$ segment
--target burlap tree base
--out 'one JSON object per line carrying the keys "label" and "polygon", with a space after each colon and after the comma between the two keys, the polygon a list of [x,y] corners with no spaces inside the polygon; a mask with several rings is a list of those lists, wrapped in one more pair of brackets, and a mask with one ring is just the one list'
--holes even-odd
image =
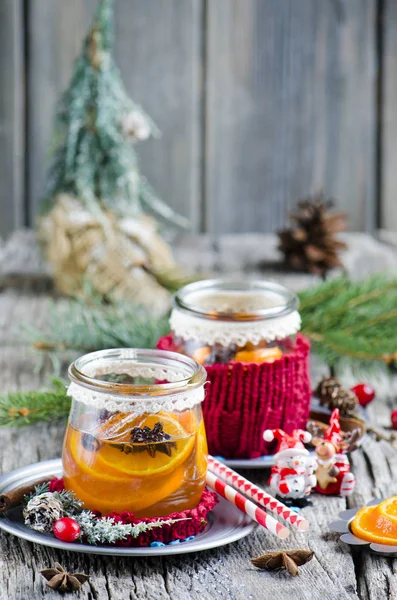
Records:
{"label": "burlap tree base", "polygon": [[56,287],[62,293],[70,295],[80,295],[87,283],[92,291],[111,300],[122,300],[149,307],[157,313],[166,312],[170,303],[170,293],[157,281],[156,272],[163,280],[166,273],[172,273],[176,268],[170,248],[158,234],[153,220],[147,216],[119,218],[109,210],[102,210],[97,206],[94,214],[90,212],[74,197],[61,193],[55,200],[53,209],[39,220],[39,237],[44,246],[47,258],[52,266]]}

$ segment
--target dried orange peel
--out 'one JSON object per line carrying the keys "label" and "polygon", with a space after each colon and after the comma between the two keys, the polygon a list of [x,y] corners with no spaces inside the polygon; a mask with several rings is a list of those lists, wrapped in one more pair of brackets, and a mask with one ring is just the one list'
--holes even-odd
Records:
{"label": "dried orange peel", "polygon": [[350,525],[351,532],[358,538],[379,544],[383,544],[397,546],[397,495],[386,500],[375,506],[368,506],[359,510],[352,521]]}

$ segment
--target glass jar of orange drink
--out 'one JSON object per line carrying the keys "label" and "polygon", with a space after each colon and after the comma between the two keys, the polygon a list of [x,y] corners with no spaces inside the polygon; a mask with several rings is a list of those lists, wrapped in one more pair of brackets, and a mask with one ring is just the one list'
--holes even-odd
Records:
{"label": "glass jar of orange drink", "polygon": [[205,370],[193,359],[176,353],[157,350],[114,349],[90,353],[76,360],[69,368],[70,385],[68,394],[73,398],[62,455],[65,488],[75,492],[86,508],[107,514],[111,512],[130,511],[140,517],[164,516],[173,512],[193,508],[199,503],[205,483],[207,464],[207,444],[201,406],[204,396]]}
{"label": "glass jar of orange drink", "polygon": [[271,363],[294,351],[295,345],[295,335],[300,329],[301,320],[298,311],[298,300],[296,294],[281,285],[272,282],[256,280],[203,280],[185,286],[176,293],[173,300],[173,309],[170,320],[175,349],[192,357],[204,366],[237,362],[261,364],[266,362]]}

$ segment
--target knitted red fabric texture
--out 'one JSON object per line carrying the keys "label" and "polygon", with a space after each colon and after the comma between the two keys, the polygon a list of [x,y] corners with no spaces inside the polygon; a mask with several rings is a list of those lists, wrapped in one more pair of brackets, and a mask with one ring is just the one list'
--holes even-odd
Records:
{"label": "knitted red fabric texture", "polygon": [[[114,545],[127,547],[132,546],[148,546],[153,542],[161,542],[167,544],[177,539],[182,540],[190,536],[195,536],[204,530],[207,524],[207,517],[209,513],[216,505],[218,501],[218,497],[216,493],[206,489],[203,492],[200,502],[196,508],[173,513],[161,518],[166,519],[189,519],[169,525],[157,528],[141,534],[136,538],[129,536],[124,540],[121,540]],[[149,523],[157,521],[159,518],[138,518],[132,513],[128,511],[124,511],[120,513],[113,512],[105,516],[114,518],[115,522],[136,524],[142,522]],[[64,487],[63,479],[53,478],[48,485],[51,492],[58,491],[63,491]],[[101,513],[94,511],[99,518]]]}
{"label": "knitted red fabric texture", "polygon": [[[280,428],[290,433],[297,428],[305,428],[309,413],[311,390],[309,371],[309,357],[310,343],[303,335],[297,334],[294,353],[284,354],[282,358],[271,363],[254,364],[232,363],[211,365],[206,367],[208,376],[203,411],[207,434],[209,452],[213,455],[228,458],[254,458],[274,452],[274,445],[270,445],[262,439],[264,430]],[[172,334],[160,338],[156,347],[165,350],[175,350]]]}

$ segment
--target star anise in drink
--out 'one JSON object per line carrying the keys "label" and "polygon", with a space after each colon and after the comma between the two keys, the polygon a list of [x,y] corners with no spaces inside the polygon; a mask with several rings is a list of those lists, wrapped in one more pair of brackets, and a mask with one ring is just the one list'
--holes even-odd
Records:
{"label": "star anise in drink", "polygon": [[168,457],[172,455],[172,449],[176,447],[176,443],[171,441],[171,436],[163,430],[163,425],[161,422],[157,422],[152,429],[146,425],[142,428],[138,427],[134,427],[131,431],[130,443],[122,445],[121,450],[126,453],[147,451],[150,456],[154,458],[157,452],[165,453]]}

